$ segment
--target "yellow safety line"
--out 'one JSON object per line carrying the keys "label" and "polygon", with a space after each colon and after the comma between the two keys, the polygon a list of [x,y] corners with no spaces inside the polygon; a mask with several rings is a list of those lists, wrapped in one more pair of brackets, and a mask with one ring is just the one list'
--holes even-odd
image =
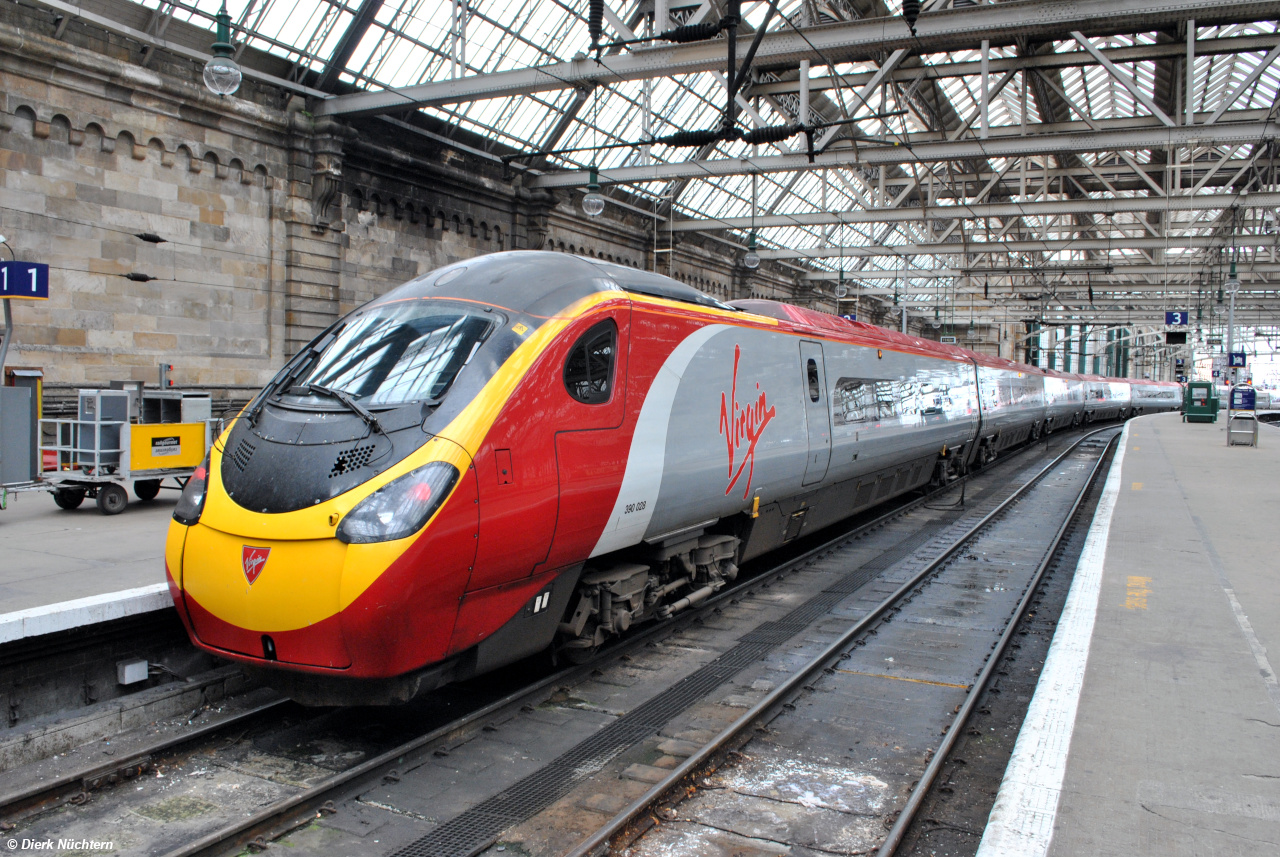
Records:
{"label": "yellow safety line", "polygon": [[837,669],[837,672],[904,681],[952,688],[965,689],[969,689],[971,685],[949,683],[882,674],[878,674],[842,669]]}

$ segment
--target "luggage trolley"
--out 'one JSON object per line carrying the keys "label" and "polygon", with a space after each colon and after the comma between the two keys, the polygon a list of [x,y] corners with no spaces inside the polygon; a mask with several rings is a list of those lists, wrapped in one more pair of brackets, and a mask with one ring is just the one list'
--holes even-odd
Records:
{"label": "luggage trolley", "polygon": [[1258,442],[1258,421],[1256,415],[1256,396],[1254,388],[1246,383],[1230,387],[1227,416],[1227,446],[1243,445],[1256,447]]}
{"label": "luggage trolley", "polygon": [[[42,481],[60,508],[75,509],[88,497],[94,498],[102,514],[113,515],[123,511],[128,501],[127,484],[142,501],[154,500],[163,486],[181,489],[205,457],[212,439],[210,395],[175,390],[147,391],[136,389],[80,389],[77,419],[41,419],[43,437],[53,437],[53,443],[41,445]],[[173,486],[164,486],[164,480],[173,480]]]}

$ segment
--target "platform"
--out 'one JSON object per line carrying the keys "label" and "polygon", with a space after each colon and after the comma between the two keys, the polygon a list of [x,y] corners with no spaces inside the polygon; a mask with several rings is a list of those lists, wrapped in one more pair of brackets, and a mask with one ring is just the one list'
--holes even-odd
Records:
{"label": "platform", "polygon": [[153,501],[142,503],[132,497],[124,513],[104,517],[91,499],[75,510],[59,510],[48,492],[28,492],[9,497],[9,507],[0,513],[0,643],[172,606],[165,582],[163,548],[168,526],[179,492],[166,489]]}
{"label": "platform", "polygon": [[978,852],[981,857],[1097,857],[1101,855],[1250,855],[1280,853],[1280,692],[1273,666],[1280,666],[1280,579],[1275,558],[1280,504],[1280,430],[1262,426],[1259,448],[1226,447],[1225,424],[1184,424],[1177,413],[1135,419],[1128,424],[1099,507],[1048,657]]}

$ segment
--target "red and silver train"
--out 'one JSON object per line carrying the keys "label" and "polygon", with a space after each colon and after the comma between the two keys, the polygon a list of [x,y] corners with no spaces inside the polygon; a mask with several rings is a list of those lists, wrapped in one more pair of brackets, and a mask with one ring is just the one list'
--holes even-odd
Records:
{"label": "red and silver train", "polygon": [[350,313],[296,355],[224,432],[176,507],[164,554],[172,596],[196,646],[267,672],[267,681],[305,703],[394,702],[553,647],[569,656],[583,655],[638,622],[672,615],[720,589],[744,561],[892,497],[955,476],[1012,446],[1059,428],[1181,406],[1178,385],[1055,373],[773,301],[749,300],[725,304],[664,276],[583,258],[530,250],[479,257],[431,272]]}

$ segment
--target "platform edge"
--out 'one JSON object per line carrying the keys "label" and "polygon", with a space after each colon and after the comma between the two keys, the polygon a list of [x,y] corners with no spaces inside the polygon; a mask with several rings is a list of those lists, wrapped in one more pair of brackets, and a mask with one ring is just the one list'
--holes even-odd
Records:
{"label": "platform edge", "polygon": [[1128,423],[1123,430],[1052,643],[981,840],[976,857],[1043,857],[1049,852],[1095,621],[1112,518],[1122,482],[1122,465],[1129,434]]}
{"label": "platform edge", "polygon": [[98,595],[0,614],[0,644],[84,626],[91,625],[140,614],[174,607],[166,582]]}

